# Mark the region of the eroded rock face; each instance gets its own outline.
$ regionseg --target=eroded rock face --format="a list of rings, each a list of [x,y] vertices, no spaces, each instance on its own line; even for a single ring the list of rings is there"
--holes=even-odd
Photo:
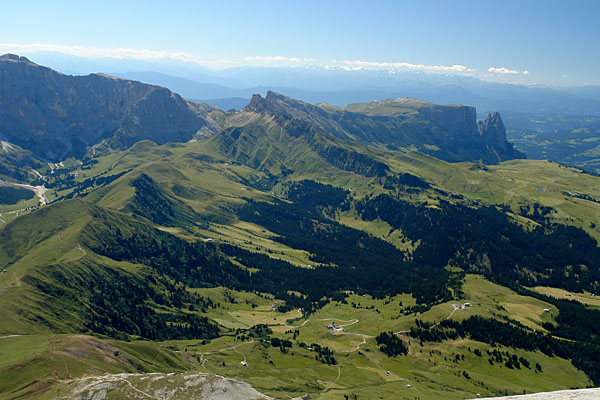
[[[208,115],[215,107],[186,100],[164,88],[98,74],[83,76],[68,76],[31,62],[27,58],[9,54],[0,57],[0,138],[31,151],[37,156],[50,161],[59,161],[70,156],[80,157],[85,153],[85,147],[106,139],[113,148],[125,148],[139,140],[150,139],[160,144],[171,141],[188,141],[198,135],[215,133],[219,128]]]

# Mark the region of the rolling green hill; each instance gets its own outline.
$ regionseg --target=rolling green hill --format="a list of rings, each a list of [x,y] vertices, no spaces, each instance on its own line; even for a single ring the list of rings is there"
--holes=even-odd
[[[450,163],[422,152],[422,140],[412,147],[401,141],[384,143],[384,127],[416,135],[425,123],[447,127],[427,113],[445,114],[448,108],[404,100],[352,105],[344,109],[303,104],[273,93],[255,100],[243,111],[212,115],[223,129],[211,137],[188,143],[137,142],[126,150],[88,149],[85,157],[50,168],[36,166],[48,205],[0,205],[0,398],[68,398],[93,393],[105,384],[115,396],[159,394],[177,382],[215,382],[225,376],[252,385],[247,394],[287,398],[309,394],[314,399],[375,398],[463,398],[586,387],[600,384],[600,315],[593,295],[600,294],[600,203],[600,178],[547,161],[511,160],[492,165],[475,162]],[[485,130],[502,122],[490,115]],[[470,111],[456,106],[465,116]]]
[[[444,263],[425,259],[416,251],[431,240],[382,216],[367,217],[363,207],[386,196],[417,210],[468,212],[485,209],[485,204],[507,204],[493,210],[525,234],[542,225],[552,230],[552,223],[584,226],[592,234],[589,222],[597,220],[587,202],[560,194],[565,190],[580,191],[594,178],[553,164],[526,161],[484,167],[476,164],[450,164],[415,153],[398,153],[354,147],[375,159],[387,159],[390,170],[385,177],[365,176],[332,165],[308,150],[325,173],[309,168],[282,174],[275,169],[250,168],[216,150],[219,137],[207,141],[159,147],[151,143],[140,143],[127,151],[100,157],[95,164],[75,170],[72,187],[56,191],[56,196],[80,198],[59,201],[16,219],[2,228],[2,314],[4,335],[14,335],[28,349],[26,340],[42,333],[58,344],[49,352],[43,349],[28,363],[26,357],[5,365],[27,364],[29,380],[5,382],[8,399],[20,393],[53,396],[71,377],[108,372],[208,371],[246,381],[265,394],[277,397],[309,393],[316,398],[340,398],[351,394],[366,398],[373,393],[384,396],[401,391],[408,396],[461,398],[475,393],[498,394],[588,386],[591,374],[573,367],[570,358],[550,357],[539,350],[483,342],[469,337],[429,342],[410,339],[410,329],[418,321],[463,320],[471,314],[511,324],[517,332],[533,329],[542,333],[557,325],[556,314],[543,312],[545,308],[557,309],[550,301],[516,293],[475,275],[462,276],[459,270],[487,271],[456,258],[449,270]],[[53,350],[96,334],[98,345],[133,359],[134,366],[97,364],[91,357],[65,353],[63,364],[44,364]],[[524,164],[548,178],[544,193],[525,185],[511,197],[502,191]],[[380,332],[396,331],[409,350],[408,355],[389,358],[380,352],[375,339]],[[368,246],[379,246],[378,252],[393,262],[379,273],[390,285],[370,280],[359,271],[340,279],[359,264],[372,271],[378,258],[369,255]],[[127,343],[144,343],[149,352],[176,350],[172,363],[156,362],[144,368],[144,355],[127,351]],[[337,364],[322,364],[312,344],[331,349]],[[507,354],[527,360],[531,368],[505,368]],[[486,351],[502,351],[503,365],[490,365]],[[533,206],[521,210],[524,204],[561,207],[544,215]],[[399,281],[390,279],[394,265],[405,265]],[[256,324],[267,324],[274,333],[253,334]],[[272,347],[272,338],[291,341],[292,347]],[[346,330],[331,334],[325,326],[332,321]],[[472,181],[475,177],[486,180],[490,193]],[[471,302],[471,310],[454,310],[453,305]],[[410,284],[410,269],[417,282],[426,277],[428,284]],[[322,182],[331,182],[333,186],[309,183],[318,174]],[[441,275],[441,279],[427,278],[428,270]],[[245,356],[249,367],[235,367]],[[354,254],[344,254],[353,247],[364,249]],[[311,288],[310,281],[331,283]],[[302,370],[302,379],[288,381]],[[267,268],[269,259],[282,261]],[[572,285],[584,285],[581,275]]]

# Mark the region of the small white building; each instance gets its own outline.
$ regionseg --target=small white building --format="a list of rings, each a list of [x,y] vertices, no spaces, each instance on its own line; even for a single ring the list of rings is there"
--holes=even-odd
[[[242,362],[241,360],[241,364],[243,367],[247,367],[247,363],[244,359]]]

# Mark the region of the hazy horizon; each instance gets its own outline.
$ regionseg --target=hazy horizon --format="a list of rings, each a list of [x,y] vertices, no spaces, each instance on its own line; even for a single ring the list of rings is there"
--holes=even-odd
[[[3,8],[6,17],[0,29],[0,53],[15,53],[32,59],[47,54],[74,56],[97,63],[105,62],[168,64],[178,77],[177,69],[205,69],[215,76],[232,67],[302,67],[344,70],[378,70],[396,73],[409,71],[430,74],[446,74],[479,78],[485,81],[530,85],[577,86],[600,84],[595,67],[600,61],[596,42],[600,32],[595,20],[600,4],[593,1],[578,1],[575,6],[560,1],[496,2],[465,1],[461,2],[427,1],[418,3],[381,1],[366,6],[358,1],[305,2],[300,5],[268,1],[251,4],[235,0],[221,4],[185,1],[173,5],[160,2],[104,2],[95,6],[72,1],[44,2],[33,1],[26,4],[6,4]],[[42,64],[59,69],[66,69],[43,60]]]

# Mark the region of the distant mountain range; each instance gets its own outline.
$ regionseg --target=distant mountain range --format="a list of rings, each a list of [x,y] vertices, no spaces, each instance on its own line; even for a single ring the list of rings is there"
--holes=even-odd
[[[499,83],[462,75],[426,73],[416,71],[352,70],[316,66],[298,67],[238,67],[221,70],[211,70],[196,63],[169,61],[148,61],[128,59],[89,59],[52,52],[35,53],[36,61],[67,74],[85,75],[91,73],[102,72],[169,88],[184,97],[214,104],[224,109],[235,108],[240,109],[248,103],[253,93],[264,95],[268,89],[311,103],[326,102],[340,107],[352,103],[403,97],[413,97],[439,104],[465,104],[475,106],[481,114],[496,111],[509,111],[535,113],[555,113],[589,115],[600,115],[600,86],[561,86]],[[212,87],[199,87],[196,83],[216,85]],[[245,104],[238,99],[228,99],[237,97],[246,99]],[[181,78],[188,80],[183,87]]]
[[[590,115],[600,115],[600,86],[580,87],[565,87],[531,86],[485,82],[475,78],[451,76],[430,76],[419,74],[382,75],[377,71],[354,71],[355,75],[351,81],[343,71],[302,70],[279,68],[247,68],[224,72],[232,75],[235,82],[239,81],[257,84],[245,87],[229,87],[214,83],[203,83],[195,80],[176,77],[156,72],[137,72],[111,73],[116,76],[166,87],[186,97],[218,106],[225,109],[233,108],[240,109],[247,104],[254,93],[264,94],[270,90],[311,103],[326,102],[333,105],[342,106],[352,103],[403,97],[412,97],[438,104],[465,104],[475,106],[480,112],[507,111],[537,113],[556,113]],[[245,103],[239,99],[246,99]]]

